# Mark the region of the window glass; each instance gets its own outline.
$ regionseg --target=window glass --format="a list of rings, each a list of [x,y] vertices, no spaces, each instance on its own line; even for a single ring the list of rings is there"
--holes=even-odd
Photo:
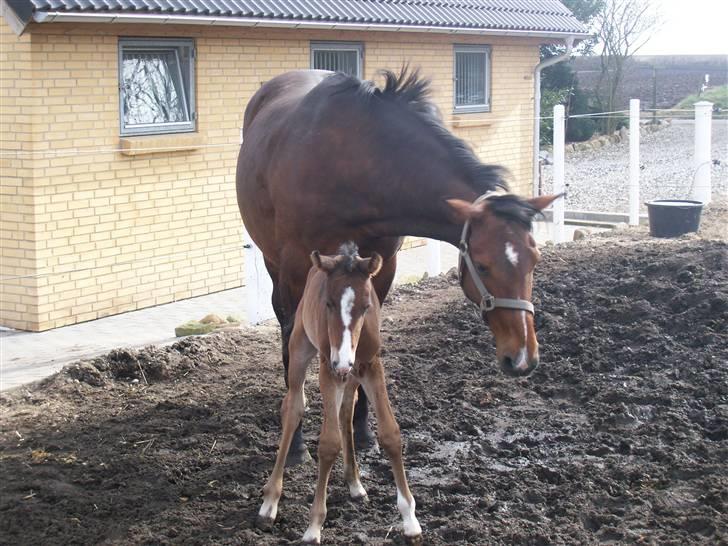
[[[470,110],[470,109],[487,110],[490,104],[489,91],[489,48],[459,47],[455,51],[455,82],[454,95],[455,109]]]
[[[136,41],[120,42],[120,97],[122,134],[149,133],[167,133],[194,130],[192,74],[193,70],[192,43],[159,43]]]
[[[361,70],[362,48],[360,44],[315,43],[311,45],[311,68],[337,72],[341,72],[361,78]]]

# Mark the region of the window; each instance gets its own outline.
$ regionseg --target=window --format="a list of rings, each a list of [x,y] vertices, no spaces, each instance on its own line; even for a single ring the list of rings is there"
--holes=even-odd
[[[315,69],[326,70],[340,72],[362,78],[362,70],[363,48],[361,44],[352,43],[330,42],[313,42],[311,45],[311,68]]]
[[[119,39],[119,79],[121,135],[173,133],[194,131],[196,118],[194,94],[194,44],[192,40],[169,40]]]
[[[490,111],[490,48],[486,46],[455,46],[454,55],[454,105],[455,111],[474,112]]]

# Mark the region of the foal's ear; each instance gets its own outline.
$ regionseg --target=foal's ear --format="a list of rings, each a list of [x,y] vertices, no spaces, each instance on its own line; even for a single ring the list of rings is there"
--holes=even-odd
[[[539,211],[542,211],[552,204],[555,200],[566,195],[564,192],[559,194],[538,196],[527,200],[527,201],[531,206]]]
[[[335,261],[333,258],[326,256],[321,256],[318,250],[314,250],[310,255],[313,265],[319,269],[327,273],[331,272],[335,267]]]
[[[370,258],[363,259],[359,264],[360,270],[371,277],[373,277],[377,275],[381,269],[383,263],[383,259],[378,253],[374,252]]]
[[[472,219],[480,215],[484,212],[487,205],[485,202],[482,202],[475,204],[459,199],[448,199],[446,202],[454,219],[458,222],[463,224],[467,221]]]

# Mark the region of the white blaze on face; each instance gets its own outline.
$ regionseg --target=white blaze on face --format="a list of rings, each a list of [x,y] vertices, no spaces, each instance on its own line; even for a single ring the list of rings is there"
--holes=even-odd
[[[352,316],[351,314],[354,302],[355,295],[354,291],[350,286],[343,291],[340,306],[342,323],[344,328],[341,345],[337,352],[332,348],[332,357],[338,356],[338,363],[337,367],[350,367],[353,365],[355,356],[352,347],[352,341],[351,328]]]
[[[508,261],[515,267],[517,266],[519,259],[518,253],[515,250],[513,246],[510,242],[505,242],[505,254]]]

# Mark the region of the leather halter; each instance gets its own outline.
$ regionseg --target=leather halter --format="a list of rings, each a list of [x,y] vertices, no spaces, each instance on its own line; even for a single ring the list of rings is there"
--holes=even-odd
[[[459,245],[458,277],[461,288],[464,288],[464,263],[477,289],[481,296],[479,307],[484,319],[486,313],[498,307],[502,308],[526,311],[534,315],[534,307],[532,303],[526,300],[521,299],[501,298],[494,297],[487,289],[478,275],[474,264],[470,255],[468,242],[470,235],[470,227],[471,221],[469,218],[464,225]],[[472,204],[476,205],[499,193],[492,191],[484,194],[477,198]]]

